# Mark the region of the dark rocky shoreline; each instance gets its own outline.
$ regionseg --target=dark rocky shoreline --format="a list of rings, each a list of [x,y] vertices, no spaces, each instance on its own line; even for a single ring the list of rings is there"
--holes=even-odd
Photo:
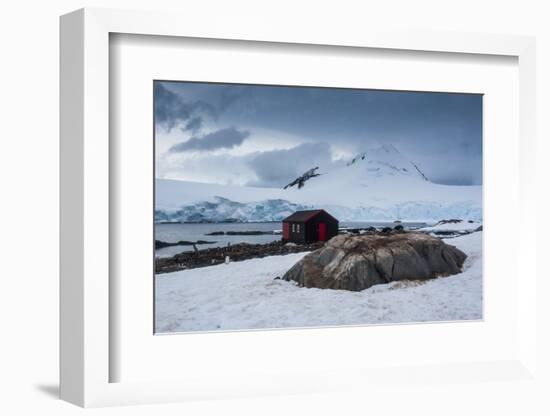
[[[272,231],[256,231],[252,230],[254,231],[216,231],[204,234],[204,235],[209,236],[216,236],[223,235],[234,236],[265,235],[272,235],[277,234]]]
[[[168,258],[155,258],[155,273],[159,274],[210,266],[224,263],[227,255],[232,262],[277,255],[283,255],[302,252],[313,251],[323,247],[325,243],[321,242],[303,245],[299,245],[292,243],[284,243],[280,240],[265,244],[254,244],[242,243],[221,247],[216,247],[180,253]],[[372,227],[342,230],[344,234],[355,235],[387,235],[408,233],[416,231],[404,230],[401,224],[394,227],[386,227],[379,229]],[[473,231],[452,232],[442,231],[430,232],[443,240],[484,230],[481,226]],[[156,240],[155,249],[178,245],[210,244],[215,242],[201,241],[193,242],[181,241],[177,243],[167,243]],[[208,235],[222,235],[214,232]],[[448,221],[452,223],[453,219]]]
[[[177,246],[192,246],[201,245],[214,244],[217,242],[215,241],[207,241],[203,240],[193,241],[187,241],[181,240],[177,242],[173,242],[173,243],[157,240],[155,240],[155,249],[159,249],[168,247]]]
[[[215,265],[224,263],[227,256],[233,261],[239,261],[270,256],[312,251],[322,247],[324,243],[320,242],[312,244],[298,245],[291,243],[283,244],[282,240],[265,244],[249,244],[243,243],[222,247],[209,248],[194,252],[184,252],[169,258],[157,258],[155,261],[155,273],[159,274]]]

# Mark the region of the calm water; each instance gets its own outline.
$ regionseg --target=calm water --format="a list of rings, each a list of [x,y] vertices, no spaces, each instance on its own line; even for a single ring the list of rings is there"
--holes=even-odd
[[[166,242],[176,242],[181,240],[190,241],[196,241],[200,240],[216,242],[212,244],[197,245],[198,250],[213,247],[224,247],[230,244],[244,243],[257,244],[262,244],[281,239],[282,224],[278,222],[270,223],[227,223],[205,224],[155,224],[155,239]],[[217,231],[250,231],[279,232],[276,234],[235,236],[225,235],[210,236],[205,234]],[[395,226],[396,224],[389,222],[341,222],[339,227],[359,228],[372,226],[376,227]],[[156,255],[160,257],[166,257],[174,255],[178,253],[193,250],[193,246],[174,246],[157,250]],[[423,223],[409,223],[403,222],[402,225],[407,228],[417,228],[427,225]]]

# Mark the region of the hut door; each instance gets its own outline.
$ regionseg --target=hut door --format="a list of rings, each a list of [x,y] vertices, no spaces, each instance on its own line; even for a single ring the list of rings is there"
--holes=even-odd
[[[326,241],[326,224],[322,222],[320,223],[319,224],[319,234],[318,232],[319,241]]]
[[[289,223],[285,223],[287,222],[283,223],[283,239],[285,240],[289,240],[290,236],[290,228]]]

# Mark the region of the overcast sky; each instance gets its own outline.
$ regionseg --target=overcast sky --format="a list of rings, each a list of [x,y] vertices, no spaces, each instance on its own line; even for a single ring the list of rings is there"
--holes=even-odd
[[[218,84],[156,81],[154,87],[155,111],[156,177],[226,184],[281,187],[313,166],[320,166],[322,172],[343,164],[356,154],[377,146],[391,143],[405,156],[416,163],[433,182],[454,185],[482,184],[482,97],[478,95],[319,88],[263,86],[235,84]]]

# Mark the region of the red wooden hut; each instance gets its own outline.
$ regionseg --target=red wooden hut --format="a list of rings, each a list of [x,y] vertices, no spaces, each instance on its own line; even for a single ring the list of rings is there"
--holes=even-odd
[[[307,244],[319,241],[327,241],[334,236],[338,234],[339,221],[323,209],[311,210],[298,211],[283,219],[283,241],[287,242],[291,242],[299,244]]]

